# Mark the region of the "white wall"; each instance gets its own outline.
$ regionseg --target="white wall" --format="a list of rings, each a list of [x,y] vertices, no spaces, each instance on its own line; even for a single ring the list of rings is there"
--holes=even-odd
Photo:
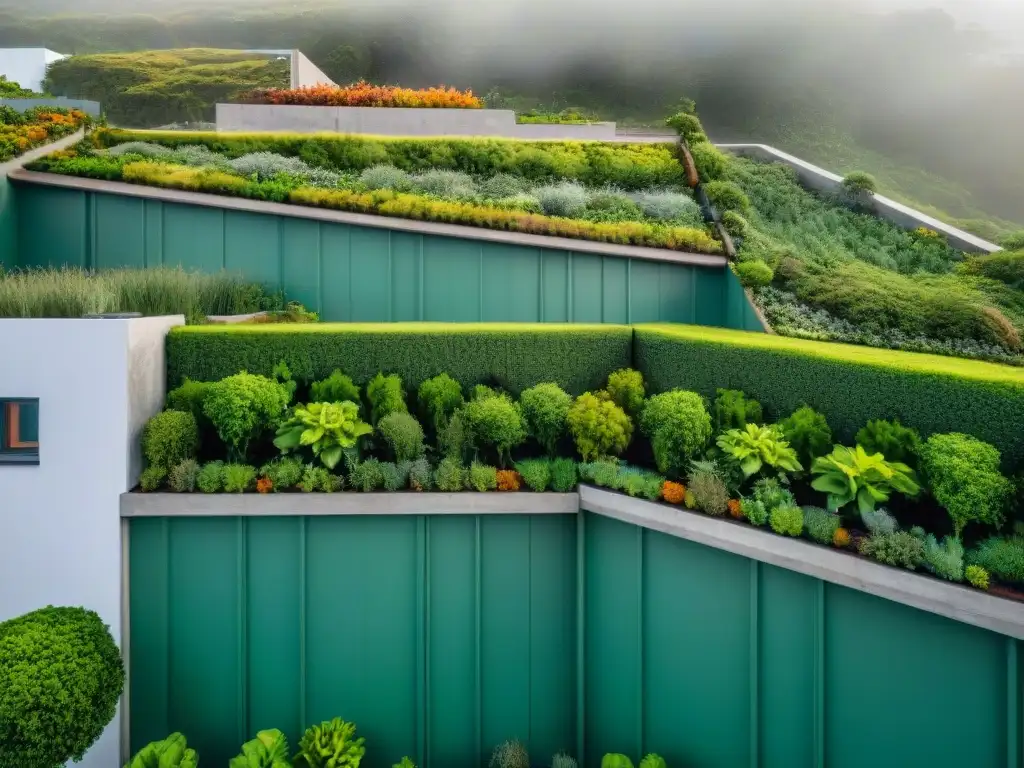
[[[329,78],[299,50],[292,50],[291,55],[291,64],[290,87],[295,88],[306,87],[318,85],[337,85]]]
[[[143,423],[162,405],[164,385],[163,341],[169,327],[183,323],[182,316],[138,319],[0,319],[0,397],[39,398],[39,466],[0,464],[0,521],[4,555],[0,560],[0,621],[49,605],[83,606],[96,611],[110,628],[116,642],[121,643],[121,545],[119,495],[134,485],[142,460],[131,456]],[[115,768],[121,765],[119,736],[120,716],[116,718],[86,756],[81,768]]]
[[[50,63],[65,58],[64,55],[42,48],[0,48],[0,74],[5,75],[8,80],[17,82],[24,88],[40,92],[46,73],[46,68]]]

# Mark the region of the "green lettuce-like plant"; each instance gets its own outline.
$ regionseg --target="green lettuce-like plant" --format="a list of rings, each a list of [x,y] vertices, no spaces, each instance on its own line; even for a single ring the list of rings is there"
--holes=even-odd
[[[633,764],[630,758],[624,754],[616,753],[609,753],[603,756],[601,763],[601,768],[633,768]]]
[[[186,739],[183,734],[176,732],[164,739],[150,743],[137,752],[130,762],[126,764],[125,768],[198,768],[198,755],[194,749],[188,748]],[[230,768],[235,768],[234,760]]]
[[[664,758],[654,753],[650,753],[643,758],[639,764],[639,768],[667,768],[667,764]]]
[[[894,491],[910,496],[918,495],[920,489],[913,472],[907,465],[897,462],[887,462],[881,454],[869,454],[859,445],[854,448],[836,445],[829,455],[817,458],[812,465],[811,470],[815,477],[811,484],[814,489],[828,494],[828,508],[834,512],[855,500],[861,514],[875,508],[876,504],[887,501]]]
[[[329,469],[334,469],[342,457],[344,451],[355,446],[359,438],[372,432],[371,427],[359,419],[358,405],[349,401],[338,403],[314,403],[295,407],[291,417],[278,429],[274,444],[284,454],[306,447],[311,447],[314,455]]]
[[[299,743],[299,750],[294,762],[296,768],[358,768],[365,751],[364,738],[355,738],[356,725],[337,718],[307,728]]]
[[[255,739],[243,744],[240,754],[229,761],[229,768],[293,768],[289,758],[289,748],[286,737],[280,730],[272,729],[258,732]]]
[[[732,429],[719,436],[716,444],[723,452],[740,466],[745,478],[759,473],[765,465],[780,472],[797,472],[803,470],[796,453],[783,438],[781,433],[775,426],[765,426],[748,423],[741,429]]]
[[[407,756],[403,756],[399,763],[393,765],[392,768],[418,768],[414,762],[411,758]]]

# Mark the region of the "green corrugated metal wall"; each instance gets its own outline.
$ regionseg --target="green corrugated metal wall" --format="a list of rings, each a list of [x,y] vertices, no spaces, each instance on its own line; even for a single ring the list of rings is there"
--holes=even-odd
[[[21,266],[69,265],[100,269],[125,266],[179,265],[209,271],[236,270],[252,280],[279,288],[329,321],[403,321],[608,322],[612,323],[673,322],[746,328],[725,270],[434,236],[189,205],[22,183],[17,185],[19,257]]]
[[[493,744],[514,736],[528,742],[535,764],[544,766],[554,750],[585,751],[585,765],[596,766],[605,752],[660,753],[672,768],[917,768],[1021,768],[1021,676],[1018,641],[703,546],[591,514],[576,516],[459,516],[134,519],[131,523],[131,746],[180,730],[199,748],[203,765],[222,765],[259,728],[281,727],[294,742],[303,724],[338,715],[355,721],[367,739],[367,768],[383,768],[407,753],[423,768],[480,766]]]

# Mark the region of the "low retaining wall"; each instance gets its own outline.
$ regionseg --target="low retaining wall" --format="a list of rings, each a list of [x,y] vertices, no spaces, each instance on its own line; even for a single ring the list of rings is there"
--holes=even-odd
[[[572,124],[517,124],[513,110],[478,109],[340,107],[219,103],[215,106],[217,131],[255,132],[282,131],[302,133],[318,133],[325,132],[390,136],[478,136],[531,139],[613,140],[616,132],[614,123]]]
[[[990,253],[1000,250],[999,246],[936,219],[891,199],[875,194],[871,202],[874,214],[902,228],[910,230],[924,227],[943,234],[952,246],[965,252],[980,253]],[[717,144],[718,148],[742,156],[762,161],[783,163],[795,171],[800,182],[810,190],[830,194],[840,188],[843,177],[767,145],[757,144]]]

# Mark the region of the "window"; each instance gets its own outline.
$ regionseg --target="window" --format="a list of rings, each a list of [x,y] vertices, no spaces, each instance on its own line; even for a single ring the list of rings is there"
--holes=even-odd
[[[0,464],[18,463],[23,464],[39,464],[39,445],[38,441],[39,415],[38,399],[11,398],[13,399],[0,399]]]

